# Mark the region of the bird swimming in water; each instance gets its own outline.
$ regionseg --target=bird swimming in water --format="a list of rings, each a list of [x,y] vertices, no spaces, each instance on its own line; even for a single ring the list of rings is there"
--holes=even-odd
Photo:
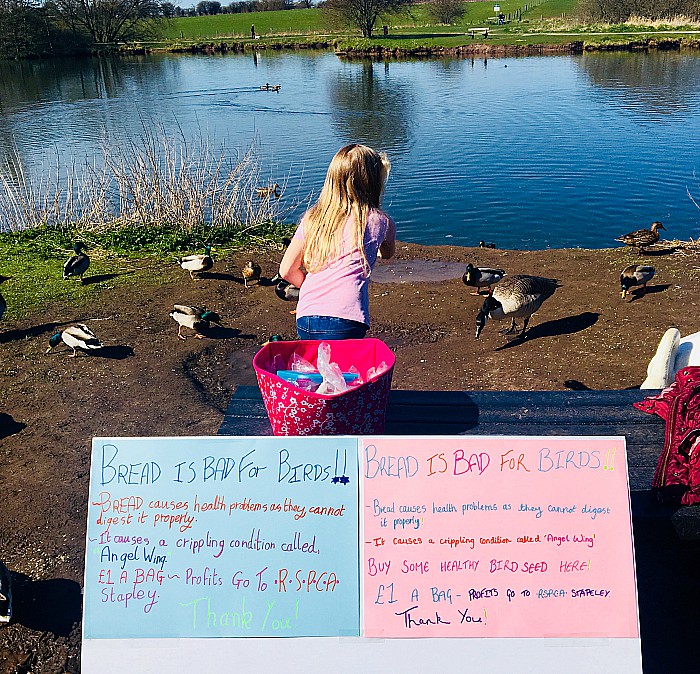
[[[652,279],[655,274],[655,267],[646,265],[630,265],[624,269],[620,276],[621,292],[621,297],[624,299],[632,287],[642,285],[642,294],[646,294],[646,284]]]
[[[6,301],[0,292],[0,320],[5,313],[7,306]],[[11,278],[6,276],[0,275],[0,285]]]
[[[81,242],[75,242],[73,249],[75,254],[72,256],[65,262],[63,272],[63,280],[67,279],[73,276],[80,276],[81,283],[84,283],[83,276],[89,267],[90,263],[90,260],[88,256],[84,251],[87,247]]]
[[[545,300],[552,296],[559,286],[557,280],[543,277],[524,275],[507,275],[494,287],[493,291],[485,300],[477,316],[476,323],[476,338],[478,339],[488,319],[502,320],[511,317],[511,325],[509,329],[505,330],[503,334],[517,333],[516,324],[516,318],[523,318],[524,322],[520,335],[524,335],[530,318],[540,307]]]
[[[499,282],[505,275],[505,271],[501,269],[481,267],[475,267],[470,263],[468,263],[462,278],[463,283],[468,286],[477,288],[472,295],[479,295],[479,288],[488,287],[489,293],[491,290],[491,286]]]
[[[182,327],[186,327],[191,329],[195,332],[194,337],[201,340],[204,336],[201,331],[209,328],[211,323],[221,326],[221,319],[219,315],[213,311],[209,311],[202,307],[196,307],[176,304],[170,313],[170,317],[178,323],[179,327],[177,337],[183,341],[187,338],[181,334]]]
[[[479,247],[481,248],[485,248],[496,249],[496,247],[495,243],[486,243],[486,242],[482,240],[480,241],[479,242]]]
[[[84,324],[77,324],[51,336],[49,340],[49,347],[46,352],[47,354],[62,342],[72,349],[72,353],[70,357],[75,357],[77,354],[76,348],[85,351],[103,348],[103,345],[93,332]]]
[[[615,239],[615,240],[632,247],[636,247],[640,253],[644,253],[644,248],[658,242],[660,237],[658,230],[660,229],[667,230],[660,221],[653,222],[650,229],[642,229],[631,232]]]
[[[251,260],[242,268],[242,272],[245,288],[249,287],[247,282],[250,280],[254,280],[259,283],[262,271],[260,265],[255,262]]]
[[[281,197],[280,186],[276,183],[273,185],[262,187],[258,187],[255,189],[257,197],[262,198],[268,198],[273,197],[277,198]]]
[[[196,282],[197,278],[193,274],[207,271],[213,267],[213,259],[211,256],[212,245],[206,244],[204,250],[204,254],[197,254],[181,257],[177,262],[181,267],[183,269],[189,271],[191,279]]]

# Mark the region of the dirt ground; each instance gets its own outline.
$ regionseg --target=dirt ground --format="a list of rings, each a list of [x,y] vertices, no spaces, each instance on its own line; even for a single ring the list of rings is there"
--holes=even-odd
[[[23,320],[0,324],[0,485],[0,557],[13,573],[15,620],[0,630],[0,673],[80,671],[80,615],[90,448],[92,436],[215,435],[235,386],[256,383],[250,360],[261,344],[274,334],[294,338],[293,305],[279,300],[269,285],[243,287],[240,270],[247,254],[221,260],[196,284],[177,267],[164,268],[166,283],[148,286],[104,288],[90,307],[50,306]],[[697,305],[700,286],[700,255],[683,247],[640,255],[630,249],[523,251],[400,245],[396,261],[379,263],[399,266],[409,259],[433,261],[421,268],[429,279],[434,268],[437,279],[396,283],[372,283],[370,291],[373,326],[370,334],[386,341],[398,356],[392,385],[394,389],[513,390],[581,388],[615,389],[639,386],[664,330],[674,325],[684,335],[700,330]],[[527,339],[509,339],[497,333],[502,324],[489,320],[479,341],[475,340],[475,317],[483,299],[472,296],[459,277],[437,281],[441,262],[468,263],[500,267],[511,273],[527,273],[557,278],[562,285],[533,318]],[[221,314],[226,325],[203,339],[177,340],[177,326],[167,315],[175,303],[203,304]],[[78,320],[87,323],[107,346],[101,351],[71,359],[65,345],[45,356],[49,335]],[[646,295],[633,294],[627,302],[620,298],[619,273],[630,263],[653,264],[657,271]],[[266,277],[274,275],[279,255],[257,256]]]

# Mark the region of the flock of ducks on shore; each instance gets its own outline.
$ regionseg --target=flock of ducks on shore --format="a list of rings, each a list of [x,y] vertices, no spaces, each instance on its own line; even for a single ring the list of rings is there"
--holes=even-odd
[[[560,286],[557,280],[544,277],[525,275],[507,275],[503,269],[476,267],[469,262],[462,279],[465,285],[475,288],[474,295],[480,295],[480,288],[488,288],[488,294],[476,318],[476,338],[478,339],[488,319],[501,320],[511,318],[511,326],[502,332],[505,334],[517,334],[516,319],[524,319],[519,336],[524,337],[530,318],[555,291]],[[656,275],[654,266],[632,264],[625,268],[620,275],[621,295],[623,300],[632,287],[641,286],[642,294],[646,293],[648,282]],[[658,243],[660,236],[658,230],[665,229],[661,222],[654,222],[649,230],[643,229],[635,231],[614,239],[637,249],[643,254],[645,247]],[[482,241],[479,247],[485,247]]]
[[[476,338],[478,339],[487,321],[511,319],[511,325],[503,334],[517,334],[516,318],[524,320],[519,336],[524,337],[529,322],[532,316],[560,285],[556,279],[522,274],[507,275],[503,269],[474,266],[469,262],[462,278],[464,284],[475,289],[472,294],[479,295],[482,288],[487,288],[487,295],[476,319]],[[169,315],[178,325],[177,339],[187,339],[182,333],[183,327],[192,330],[195,338],[201,339],[212,323],[222,328],[222,319],[218,314],[203,307],[175,304]],[[46,354],[63,342],[72,350],[71,357],[75,357],[78,349],[88,351],[103,348],[103,344],[86,324],[77,324],[51,336]],[[646,292],[647,284],[656,274],[653,266],[632,264],[625,268],[620,275],[621,297],[625,298],[632,288],[641,286],[642,294]],[[197,282],[200,274],[213,268],[212,245],[206,244],[203,253],[185,256],[177,260],[180,267],[189,273],[192,280]],[[91,263],[83,242],[75,242],[73,255],[64,264],[63,279],[79,277],[81,282]],[[665,229],[661,222],[654,222],[649,230],[638,230],[615,239],[643,252],[644,248],[659,241],[658,229]],[[287,301],[298,301],[300,290],[276,274],[270,281],[278,298]],[[241,270],[245,287],[249,289],[249,282],[260,283],[262,270],[259,264],[251,259]],[[4,313],[8,304],[0,293],[0,319]],[[11,278],[0,274],[0,285]],[[486,244],[482,241],[480,247],[496,248],[494,244]],[[286,238],[282,240],[283,248],[289,245],[290,240]]]

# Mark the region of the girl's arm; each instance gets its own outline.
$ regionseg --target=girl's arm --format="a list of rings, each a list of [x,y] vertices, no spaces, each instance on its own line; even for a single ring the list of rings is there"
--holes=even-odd
[[[304,241],[299,237],[294,237],[287,249],[280,264],[279,274],[287,281],[296,287],[300,287],[305,280],[306,274],[302,267],[303,263],[303,257]]]
[[[393,220],[387,216],[389,223],[387,234],[385,239],[380,246],[379,251],[381,258],[386,259],[393,257],[395,250],[396,226]]]

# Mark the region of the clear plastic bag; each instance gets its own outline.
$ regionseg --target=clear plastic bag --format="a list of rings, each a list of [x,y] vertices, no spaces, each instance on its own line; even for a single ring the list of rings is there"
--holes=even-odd
[[[331,352],[331,346],[324,342],[319,345],[318,351],[317,364],[319,373],[323,376],[323,381],[316,392],[326,394],[332,394],[341,393],[347,390],[347,386],[342,371],[337,363],[330,362]]]
[[[318,370],[308,361],[296,353],[293,353],[289,363],[287,369],[297,372],[318,372]],[[280,369],[286,369],[284,368],[277,368]]]
[[[382,374],[388,369],[388,364],[383,360],[376,368],[370,367],[367,372],[367,381],[369,381],[376,378]]]

